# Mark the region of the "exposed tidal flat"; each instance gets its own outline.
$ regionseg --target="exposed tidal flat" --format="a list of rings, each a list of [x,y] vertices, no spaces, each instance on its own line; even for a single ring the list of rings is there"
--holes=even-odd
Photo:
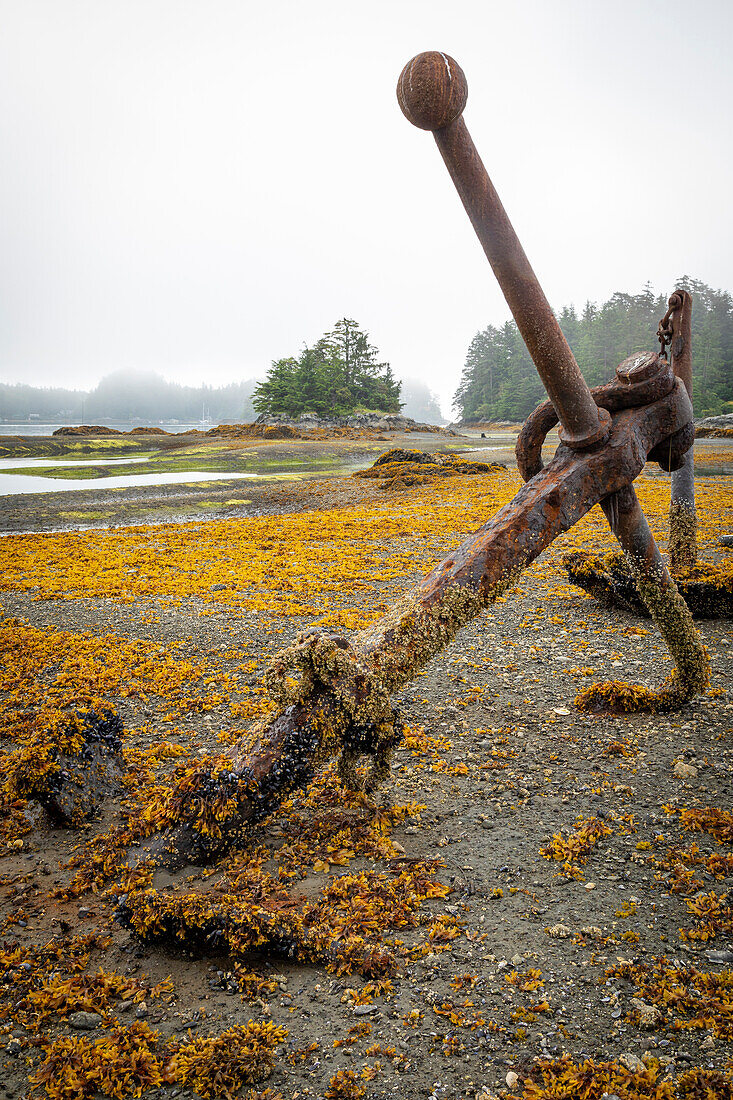
[[[0,439],[0,532],[58,530],[195,520],[271,513],[290,508],[328,506],[343,496],[341,480],[368,466],[389,447],[416,448],[431,452],[472,453],[478,458],[514,466],[515,429],[496,429],[484,433],[468,429],[464,435],[451,437],[414,433],[390,433],[389,439],[201,440],[185,436],[89,437],[16,436]],[[695,459],[698,476],[727,477],[733,472],[733,451],[727,439],[703,439],[696,442]],[[553,432],[544,450],[547,462],[556,444]],[[649,466],[646,473],[669,480],[656,466]]]
[[[60,530],[95,526],[184,521],[206,517],[264,514],[297,504],[304,495],[312,507],[320,491],[326,504],[335,490],[334,483],[365,467],[388,448],[398,446],[449,452],[491,447],[491,459],[512,462],[515,433],[504,432],[483,440],[478,433],[465,437],[391,433],[388,440],[319,439],[287,440],[192,441],[186,437],[15,437],[2,440],[0,463],[0,531]],[[330,483],[303,493],[297,490],[300,483],[314,481]]]
[[[649,621],[606,609],[566,581],[562,552],[586,547],[605,555],[614,542],[598,507],[552,545],[512,588],[472,622],[395,699],[406,731],[377,799],[340,786],[332,763],[252,831],[250,844],[209,866],[129,874],[123,860],[157,824],[179,777],[207,762],[221,763],[268,705],[262,680],[271,658],[312,626],[341,633],[365,627],[516,494],[521,481],[514,467],[389,490],[348,474],[397,441],[240,446],[235,453],[272,477],[207,485],[41,494],[26,498],[29,507],[68,507],[64,530],[1,539],[0,685],[5,726],[0,755],[4,872],[0,888],[5,974],[5,1087],[9,1094],[84,1099],[88,1082],[104,1082],[106,1096],[193,1099],[189,1062],[287,1097],[336,1097],[334,1079],[365,1100],[492,1097],[506,1094],[539,1100],[560,1095],[666,1100],[730,1096],[730,890],[733,874],[730,622],[700,622],[712,665],[711,690],[672,714],[580,714],[572,700],[585,685],[618,676],[655,686],[670,670],[667,652]],[[82,830],[57,827],[23,786],[70,709],[114,706],[123,727],[124,786]],[[701,554],[708,561],[727,559],[716,536],[733,528],[733,482],[717,476],[697,479]],[[638,496],[665,550],[670,484],[648,471],[637,480]],[[446,450],[500,446],[478,439],[445,441]],[[476,451],[478,457],[510,462],[512,434],[505,454]],[[545,1072],[551,1084],[537,1093],[529,1077]],[[105,499],[120,501],[116,521],[103,511]],[[122,897],[136,924],[119,920]],[[294,464],[276,474],[267,459]],[[401,445],[431,447],[412,435]]]

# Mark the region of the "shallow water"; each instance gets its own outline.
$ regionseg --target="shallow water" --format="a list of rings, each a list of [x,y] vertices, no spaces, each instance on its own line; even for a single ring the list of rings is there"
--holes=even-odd
[[[194,471],[148,474],[141,474],[113,477],[81,479],[56,479],[30,475],[19,475],[5,472],[0,479],[0,497],[13,495],[64,492],[83,490],[117,489],[178,484],[193,484],[212,481],[245,479],[252,480],[260,478],[264,475],[226,472]]]
[[[0,472],[8,470],[32,468],[57,468],[89,466],[112,466],[145,462],[149,461],[150,456],[142,456],[123,458],[109,459],[102,457],[95,459],[76,459],[70,456],[52,457],[25,458],[17,457],[0,458]]]

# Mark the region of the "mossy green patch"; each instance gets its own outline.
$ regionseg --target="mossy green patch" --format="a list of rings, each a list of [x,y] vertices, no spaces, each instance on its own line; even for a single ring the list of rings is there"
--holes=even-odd
[[[111,518],[115,513],[111,510],[90,510],[84,511],[61,511],[58,513],[59,519],[66,520],[105,520]]]

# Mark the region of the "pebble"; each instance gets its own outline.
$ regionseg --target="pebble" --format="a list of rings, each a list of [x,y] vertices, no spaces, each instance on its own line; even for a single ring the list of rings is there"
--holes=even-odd
[[[698,769],[682,761],[677,761],[674,765],[672,770],[674,775],[678,778],[683,779],[690,779],[696,777],[698,773]]]
[[[733,951],[729,950],[711,950],[706,952],[706,957],[710,962],[720,964],[729,963],[733,963]]]
[[[7,1053],[14,1056],[20,1053],[22,1046],[21,1042],[16,1039],[11,1039],[8,1043],[5,1048]]]
[[[76,1030],[91,1031],[96,1029],[102,1022],[102,1016],[97,1013],[82,1011],[78,1011],[69,1015],[69,1025]]]
[[[619,1061],[628,1069],[632,1072],[635,1072],[644,1068],[644,1063],[638,1056],[628,1051],[620,1056]]]
[[[507,1072],[505,1080],[507,1085],[510,1089],[514,1089],[517,1085],[519,1080],[518,1076],[516,1072],[510,1070]]]
[[[356,1005],[353,1010],[353,1014],[356,1016],[364,1016],[378,1013],[378,1009],[376,1005]]]

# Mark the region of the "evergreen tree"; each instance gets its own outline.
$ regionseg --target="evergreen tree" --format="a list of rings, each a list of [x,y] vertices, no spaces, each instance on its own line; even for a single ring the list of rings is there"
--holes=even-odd
[[[343,318],[337,322],[332,331],[323,335],[312,348],[305,347],[298,358],[283,359],[273,362],[266,379],[255,387],[253,406],[261,413],[284,413],[293,417],[305,412],[335,416],[346,415],[358,409],[377,410],[384,413],[400,411],[400,383],[396,381],[388,363],[378,361],[378,351],[353,319]]]
[[[454,400],[463,421],[523,420],[546,395],[514,322],[509,322],[501,329],[490,326],[475,335],[469,347],[461,379]],[[579,317],[574,307],[566,307],[559,312],[558,321],[590,387],[609,381],[621,360],[640,351],[657,350],[656,329],[667,307],[667,297],[655,294],[648,284],[639,295],[618,292],[600,306],[588,301]],[[693,398],[697,417],[733,411],[733,299],[729,293],[714,290],[700,281],[685,276],[676,283],[692,295]]]

